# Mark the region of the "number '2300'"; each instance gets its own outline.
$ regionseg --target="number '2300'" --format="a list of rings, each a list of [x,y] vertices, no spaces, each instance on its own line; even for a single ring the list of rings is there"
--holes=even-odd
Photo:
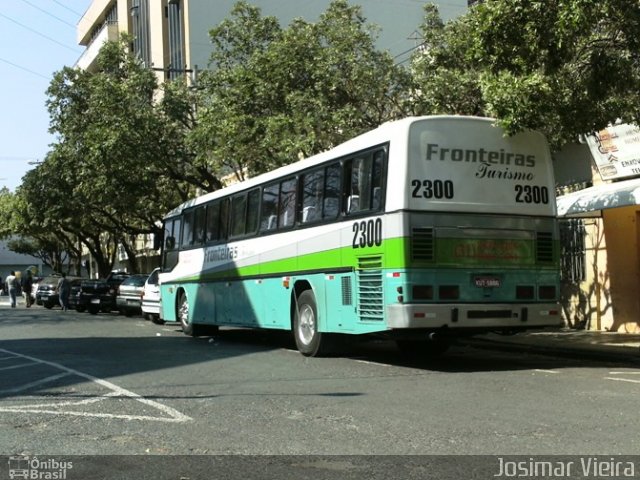
[[[382,246],[382,221],[379,217],[378,219],[365,220],[354,223],[352,228],[353,234],[352,248],[361,248],[377,246]]]

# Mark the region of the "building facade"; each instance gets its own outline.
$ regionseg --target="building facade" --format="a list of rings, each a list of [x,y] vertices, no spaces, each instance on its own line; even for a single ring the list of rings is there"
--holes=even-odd
[[[10,271],[22,272],[28,269],[35,271],[38,276],[43,276],[51,273],[51,268],[43,264],[41,260],[33,256],[16,253],[8,249],[6,241],[0,241],[0,276],[3,280],[9,275]]]
[[[640,205],[640,179],[634,170],[640,162],[640,129],[632,125],[621,125],[609,128],[585,138],[590,139],[600,137],[597,146],[590,140],[566,147],[556,154],[556,178],[559,192],[558,213],[561,219],[563,296],[563,307],[566,320],[571,325],[596,330],[635,333],[640,332]]]
[[[147,66],[156,70],[162,80],[185,74],[195,75],[196,70],[207,69],[211,50],[208,32],[228,16],[236,0],[113,0],[94,0],[78,23],[78,43],[86,49],[75,66],[90,70],[95,67],[95,60],[104,41],[117,41],[121,32],[129,33],[133,38],[131,48]],[[378,0],[354,0],[350,3],[361,5],[368,22],[380,26],[378,46],[382,49],[386,49],[400,62],[408,60],[411,52],[420,42],[416,32],[423,17],[423,5],[432,2],[422,1],[382,2]],[[261,8],[263,15],[272,15],[278,18],[283,26],[289,24],[297,16],[314,22],[329,5],[330,0],[252,0],[251,3]],[[467,0],[449,0],[438,5],[444,21],[459,16],[467,10]]]

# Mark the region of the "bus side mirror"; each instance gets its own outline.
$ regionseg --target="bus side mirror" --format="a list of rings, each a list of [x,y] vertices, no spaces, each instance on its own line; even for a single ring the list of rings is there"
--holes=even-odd
[[[162,244],[162,235],[157,233],[156,232],[153,236],[153,250],[158,250],[161,248]]]
[[[165,248],[168,250],[173,250],[175,247],[175,237],[171,236],[168,236],[165,242]]]

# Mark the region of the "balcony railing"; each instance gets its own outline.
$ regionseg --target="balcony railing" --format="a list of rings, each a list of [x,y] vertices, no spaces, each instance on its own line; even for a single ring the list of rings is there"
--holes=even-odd
[[[77,61],[75,67],[84,70],[90,70],[94,65],[99,52],[102,46],[108,41],[118,41],[118,27],[117,23],[106,23],[95,37]]]

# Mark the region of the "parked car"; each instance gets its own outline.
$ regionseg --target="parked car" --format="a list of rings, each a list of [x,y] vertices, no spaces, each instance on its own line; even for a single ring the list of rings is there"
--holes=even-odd
[[[127,316],[141,313],[141,299],[144,288],[145,282],[148,279],[149,275],[145,274],[136,274],[128,277],[118,287],[116,299],[116,305],[119,312]]]
[[[37,289],[35,289],[35,300],[36,304],[41,305],[50,310],[54,306],[59,306],[59,297],[57,289],[58,282],[61,277],[60,275],[52,275],[43,278],[39,283]],[[73,284],[74,282],[79,283],[81,279],[79,277],[67,276],[67,279]]]
[[[106,313],[117,309],[116,302],[117,291],[118,287],[130,274],[123,272],[112,272],[108,277],[104,279],[86,280],[82,281],[80,291],[77,298],[76,310],[81,311],[87,310],[90,314],[96,314],[101,311]]]
[[[78,303],[79,301],[79,297],[81,289],[81,285],[82,281],[81,279],[77,279],[71,282],[69,301],[69,309],[74,309],[77,311],[82,312],[86,310],[86,307],[80,307]]]
[[[142,297],[141,309],[145,319],[153,321],[155,323],[162,323],[160,319],[160,289],[159,278],[160,268],[154,269],[145,282]]]

